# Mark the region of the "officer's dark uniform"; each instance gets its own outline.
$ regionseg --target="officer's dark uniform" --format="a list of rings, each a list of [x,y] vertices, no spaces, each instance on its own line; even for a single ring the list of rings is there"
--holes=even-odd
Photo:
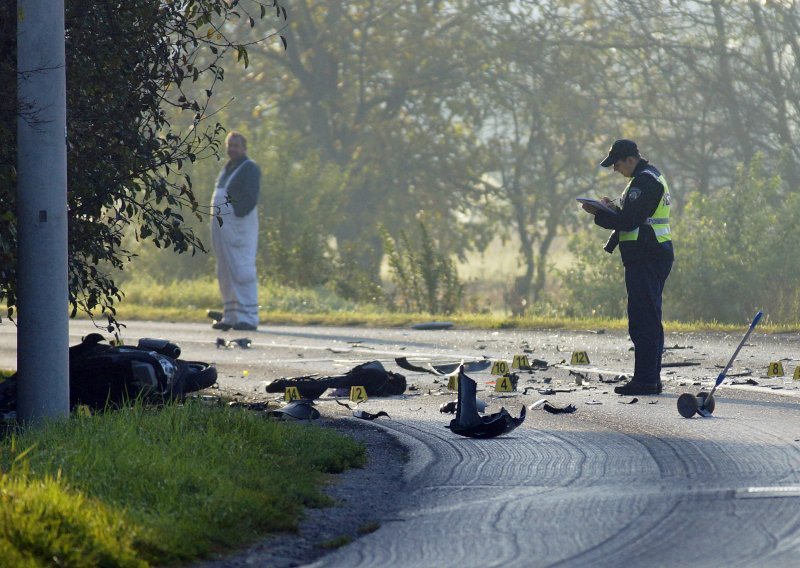
[[[640,158],[630,182],[623,195],[621,210],[616,214],[598,210],[595,216],[595,224],[614,231],[605,248],[611,253],[618,242],[624,268],[628,302],[629,333],[635,347],[635,364],[633,380],[628,385],[614,389],[621,394],[656,394],[661,392],[660,370],[664,343],[664,335],[662,323],[662,292],[674,260],[674,256],[669,223],[670,196],[666,182],[660,172],[646,160]],[[633,141],[621,140],[616,142],[601,165],[608,167],[613,165],[621,152],[624,157],[639,154]]]

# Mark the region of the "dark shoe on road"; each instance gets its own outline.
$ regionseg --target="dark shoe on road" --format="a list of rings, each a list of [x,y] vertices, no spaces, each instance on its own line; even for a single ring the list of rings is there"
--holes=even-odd
[[[233,326],[230,324],[224,322],[218,321],[214,323],[211,325],[212,329],[226,331],[230,330]]]
[[[233,325],[233,329],[239,331],[253,331],[257,330],[257,326],[247,323],[240,322]]]
[[[657,395],[662,392],[662,385],[660,382],[654,383],[647,383],[635,380],[632,380],[625,385],[619,386],[614,388],[614,392],[621,395],[630,396]]]

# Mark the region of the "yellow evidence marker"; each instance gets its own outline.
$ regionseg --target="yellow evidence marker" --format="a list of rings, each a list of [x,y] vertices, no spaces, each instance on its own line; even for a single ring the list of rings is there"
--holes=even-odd
[[[586,365],[590,364],[590,360],[586,351],[576,351],[572,353],[571,362],[572,365]]]
[[[298,388],[294,386],[290,386],[285,388],[284,399],[287,403],[295,400],[300,400],[301,398]]]
[[[781,360],[776,362],[770,362],[768,367],[767,376],[770,377],[784,377],[784,371],[783,366]]]
[[[794,381],[800,381],[800,365],[798,365],[795,369],[794,371],[793,378]]]
[[[448,380],[447,389],[451,391],[458,391],[458,377],[459,373],[457,371],[447,376]]]
[[[504,375],[509,373],[510,371],[507,361],[498,360],[493,363],[490,374],[495,375]]]
[[[495,383],[495,392],[513,392],[513,386],[510,375],[505,375],[498,378]]]
[[[368,397],[364,386],[351,386],[349,399],[351,402],[358,403],[367,401]]]
[[[514,369],[521,369],[530,367],[530,364],[528,360],[527,355],[522,354],[521,356],[520,354],[514,356],[511,367]]]

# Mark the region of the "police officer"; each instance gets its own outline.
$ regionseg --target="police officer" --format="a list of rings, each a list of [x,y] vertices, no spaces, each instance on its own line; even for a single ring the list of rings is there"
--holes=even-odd
[[[662,292],[674,260],[672,238],[669,221],[671,199],[667,183],[662,173],[642,157],[635,142],[626,138],[615,141],[600,166],[608,168],[613,166],[613,170],[629,180],[621,196],[619,208],[607,196],[600,200],[615,212],[608,212],[588,204],[583,205],[583,209],[595,216],[595,224],[614,231],[604,249],[612,253],[618,244],[625,272],[629,333],[635,349],[634,377],[627,384],[614,388],[615,392],[622,395],[657,395],[663,390],[660,375],[664,338],[662,319]]]

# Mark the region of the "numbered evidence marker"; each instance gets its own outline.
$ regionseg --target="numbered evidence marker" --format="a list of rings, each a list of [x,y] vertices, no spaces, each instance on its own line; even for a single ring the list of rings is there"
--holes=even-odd
[[[514,357],[511,365],[512,369],[522,369],[530,367],[530,364],[528,360],[527,355],[521,354],[523,355],[517,354],[519,355],[514,355]]]
[[[494,362],[491,368],[491,375],[502,375],[509,374],[510,370],[507,362],[499,360]]]
[[[513,392],[513,386],[510,375],[505,375],[498,378],[495,383],[495,392]]]
[[[590,360],[586,351],[576,351],[572,353],[571,362],[572,365],[586,365],[590,364]]]
[[[358,403],[367,401],[368,397],[364,386],[351,386],[349,399],[351,402]]]
[[[290,386],[285,388],[284,399],[287,403],[295,400],[300,400],[301,398],[298,388],[295,386]]]
[[[798,365],[795,369],[794,371],[793,378],[794,381],[800,381],[800,365]]]
[[[776,362],[770,362],[768,367],[767,374],[768,377],[784,377],[784,371],[783,366],[781,360]]]

